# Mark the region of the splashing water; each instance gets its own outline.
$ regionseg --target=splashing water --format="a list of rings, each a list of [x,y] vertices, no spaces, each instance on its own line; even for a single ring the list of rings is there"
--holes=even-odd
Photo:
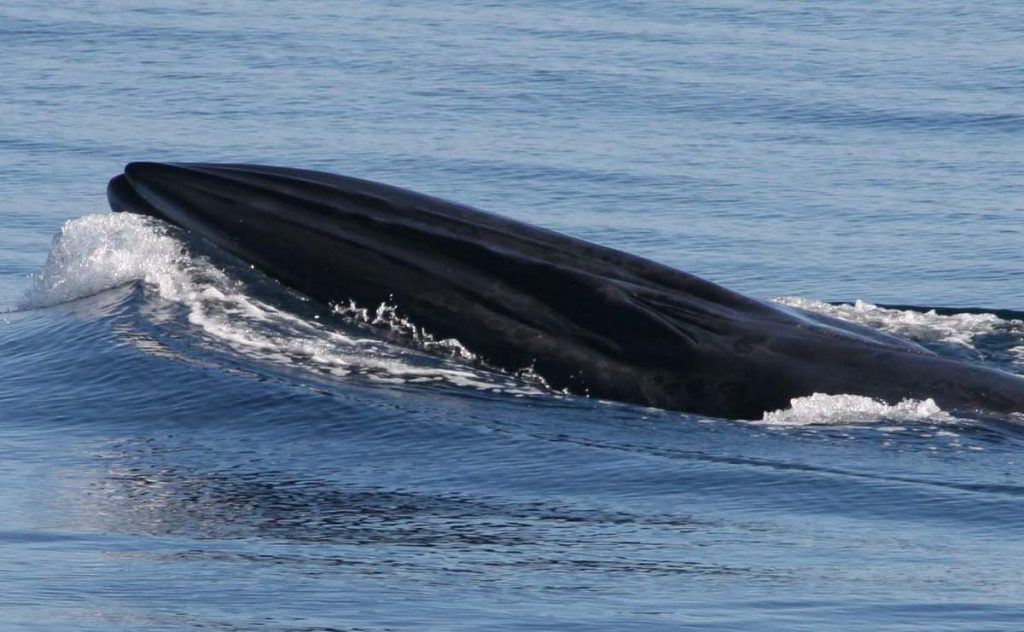
[[[32,284],[18,305],[19,310],[46,307],[88,296],[136,280],[140,280],[157,287],[160,295],[170,298],[181,298],[186,285],[185,272],[188,262],[182,243],[169,235],[165,225],[153,219],[134,214],[101,214],[87,216],[67,221],[54,239],[50,252],[42,270],[33,276]]]
[[[245,284],[223,272],[202,256],[193,256],[165,223],[134,214],[100,214],[86,216],[66,222],[55,239],[48,259],[19,305],[21,309],[46,307],[81,298],[134,281],[140,281],[161,300],[183,307],[187,322],[215,344],[260,360],[297,366],[340,377],[355,374],[374,381],[395,383],[440,382],[483,390],[528,394],[541,393],[544,385],[538,381],[482,370],[466,364],[477,359],[456,340],[437,340],[398,315],[394,307],[383,305],[373,311],[353,305],[334,310],[349,319],[390,332],[413,347],[392,344],[379,338],[360,336],[358,331],[342,331],[279,309],[247,294]]]
[[[934,310],[924,312],[880,307],[876,305],[859,300],[852,304],[834,304],[798,297],[786,296],[773,299],[777,303],[820,313],[883,330],[920,341],[936,341],[954,344],[964,347],[972,347],[975,338],[1003,330],[1024,331],[1024,324],[1019,321],[1008,321],[989,313],[961,313],[946,315],[937,314]]]
[[[918,421],[949,422],[955,419],[941,409],[932,399],[920,400],[907,399],[893,406],[866,396],[852,395],[831,395],[816,393],[809,396],[791,399],[789,408],[765,413],[761,421],[755,423],[777,426],[833,425],[844,425],[874,423],[885,421],[911,422]]]

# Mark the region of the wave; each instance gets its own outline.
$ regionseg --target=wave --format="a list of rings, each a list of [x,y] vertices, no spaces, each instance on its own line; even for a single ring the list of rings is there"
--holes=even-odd
[[[133,214],[95,214],[67,221],[55,237],[49,256],[19,304],[20,309],[36,309],[68,302],[134,281],[143,283],[150,304],[140,308],[144,315],[158,324],[165,324],[179,312],[184,322],[215,350],[225,347],[248,358],[297,367],[338,377],[357,376],[377,382],[402,383],[440,382],[455,386],[522,395],[543,393],[544,387],[537,377],[527,374],[513,376],[478,368],[472,355],[454,340],[436,340],[397,316],[394,309],[385,305],[374,310],[345,305],[306,317],[254,297],[251,287],[232,271],[222,270],[206,257],[192,253],[177,229],[155,219]],[[343,315],[348,323],[331,323],[333,313]],[[381,338],[382,332],[406,344],[394,344]]]

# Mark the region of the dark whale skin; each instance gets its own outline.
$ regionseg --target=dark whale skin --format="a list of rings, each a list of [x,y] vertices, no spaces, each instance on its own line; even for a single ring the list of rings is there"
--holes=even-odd
[[[319,302],[372,307],[387,302],[435,337],[454,338],[491,365],[513,371],[530,366],[554,388],[588,396],[725,418],[752,419],[788,406],[791,399],[816,393],[864,395],[891,403],[907,398],[933,398],[943,409],[1024,412],[1024,379],[1006,372],[938,356],[907,340],[828,317],[759,301],[656,262],[451,202],[380,183],[316,171],[259,165],[134,162],[110,181],[107,193],[112,210],[142,213],[166,220],[200,236]]]

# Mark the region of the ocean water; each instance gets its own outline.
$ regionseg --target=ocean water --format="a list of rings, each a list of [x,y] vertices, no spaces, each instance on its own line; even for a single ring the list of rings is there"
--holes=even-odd
[[[131,160],[246,161],[323,169],[387,182],[470,204],[664,262],[749,294],[827,312],[913,338],[941,353],[1024,373],[1024,12],[1018,2],[680,2],[612,0],[550,2],[38,2],[0,3],[0,630],[1024,630],[1024,418],[957,417],[926,400],[887,406],[856,397],[808,397],[752,423],[714,419],[555,394],[534,377],[487,373],[452,347],[402,342],[403,324],[371,305],[362,320],[332,313],[159,221],[107,213],[105,182]],[[878,307],[887,304],[952,307],[936,312]]]

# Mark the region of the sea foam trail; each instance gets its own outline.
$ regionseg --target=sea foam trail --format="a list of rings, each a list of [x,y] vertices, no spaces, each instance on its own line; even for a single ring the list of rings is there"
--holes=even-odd
[[[278,309],[248,295],[244,284],[225,273],[202,256],[192,256],[166,223],[135,214],[98,214],[67,221],[54,240],[48,259],[18,306],[22,309],[46,307],[80,298],[133,281],[141,281],[161,299],[181,307],[188,323],[216,344],[261,360],[292,365],[337,376],[358,375],[374,381],[399,383],[440,382],[483,390],[528,394],[541,393],[540,385],[511,376],[480,370],[465,363],[473,357],[455,341],[435,340],[420,330],[411,342],[451,357],[436,357],[373,337],[364,337],[350,330],[341,331]],[[408,336],[410,324],[394,315],[394,309],[361,310],[353,308],[338,309],[357,321],[362,313],[371,315],[363,322],[402,336]]]

